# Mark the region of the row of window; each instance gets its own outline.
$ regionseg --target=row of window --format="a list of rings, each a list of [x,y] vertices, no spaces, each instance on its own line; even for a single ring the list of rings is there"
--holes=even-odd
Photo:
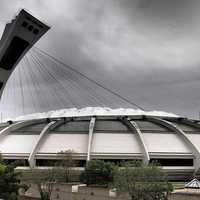
[[[41,24],[37,23],[38,22],[33,19],[27,16],[26,18],[29,22],[30,21],[35,24],[41,28],[43,28],[43,26]]]
[[[26,28],[31,32],[33,32],[33,34],[38,35],[39,33],[39,29],[34,27],[34,26],[30,24],[26,21],[24,21],[23,20],[22,27]]]
[[[151,159],[150,162],[156,162],[160,164],[162,166],[193,166],[193,159]],[[59,160],[51,159],[37,159],[36,162],[36,166],[58,166],[60,161]],[[28,166],[28,161],[26,160],[4,160],[8,163],[11,163],[15,161],[17,161],[17,164],[20,166]],[[118,165],[119,167],[123,163],[127,161],[132,161],[130,160],[123,160],[115,159],[112,159],[108,160],[103,160],[106,162],[111,162]],[[74,160],[74,167],[85,167],[86,163],[86,160]]]

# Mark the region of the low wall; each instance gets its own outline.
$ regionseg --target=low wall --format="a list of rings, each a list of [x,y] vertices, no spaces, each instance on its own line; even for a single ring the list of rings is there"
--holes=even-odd
[[[200,200],[200,194],[185,194],[187,193],[181,194],[179,193],[175,194],[177,193],[172,193],[170,196],[169,200]]]
[[[25,196],[20,196],[20,200],[40,200],[40,198],[29,197]]]

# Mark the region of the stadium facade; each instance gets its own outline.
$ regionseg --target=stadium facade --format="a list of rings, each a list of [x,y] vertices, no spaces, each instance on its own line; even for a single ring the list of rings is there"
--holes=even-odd
[[[168,172],[183,175],[191,175],[195,172],[198,173],[200,166],[200,124],[196,121],[191,120],[184,118],[147,116],[143,115],[141,116],[104,116],[53,118],[27,120],[15,122],[10,121],[6,123],[2,123],[0,129],[0,149],[3,155],[4,159],[14,160],[18,159],[23,160],[27,160],[31,167],[40,166],[47,166],[47,163],[52,163],[58,159],[57,153],[61,151],[72,149],[74,159],[78,161],[79,166],[83,166],[85,162],[91,159],[101,159],[116,162],[130,160],[142,160],[146,163],[157,160]]]
[[[77,161],[77,165],[82,166],[88,161],[92,159],[101,159],[116,162],[131,160],[141,160],[146,163],[156,160],[160,163],[168,173],[180,178],[181,177],[190,176],[194,173],[198,174],[200,170],[200,125],[198,121],[178,117],[141,115],[124,115],[119,112],[119,115],[111,116],[98,115],[94,116],[85,116],[49,118],[14,121],[10,121],[0,124],[0,150],[4,159],[11,160],[25,160],[30,167],[43,166],[47,166],[50,162],[51,164],[58,159],[57,153],[61,151],[73,150],[73,158]],[[10,23],[6,25],[0,44],[0,94],[2,94],[3,89],[9,77],[16,66],[25,54],[49,28],[49,27],[23,10],[22,10],[16,18]]]

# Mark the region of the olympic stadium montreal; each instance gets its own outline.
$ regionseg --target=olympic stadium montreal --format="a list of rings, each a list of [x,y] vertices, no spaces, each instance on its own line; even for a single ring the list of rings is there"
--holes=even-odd
[[[198,120],[193,120],[168,113],[156,112],[146,112],[142,110],[121,109],[111,110],[100,108],[88,109],[76,110],[73,112],[69,109],[60,113],[56,113],[49,115],[33,115],[13,121],[11,120],[0,124],[0,151],[4,159],[9,160],[25,160],[30,167],[34,167],[47,166],[56,160],[58,151],[73,150],[73,157],[76,161],[78,167],[83,167],[88,160],[95,159],[99,159],[116,162],[131,160],[141,160],[146,163],[157,160],[169,174],[175,177],[189,177],[194,173],[198,174],[200,170],[200,124]],[[2,95],[6,83],[12,73],[20,61],[33,46],[50,28],[24,10],[19,11],[21,12],[8,24],[7,23],[0,42],[0,95]],[[104,87],[103,89],[109,92],[125,101],[125,98]],[[92,81],[80,73],[79,74],[88,81]],[[37,61],[36,54],[31,57]],[[93,84],[99,85],[97,82],[93,81]]]

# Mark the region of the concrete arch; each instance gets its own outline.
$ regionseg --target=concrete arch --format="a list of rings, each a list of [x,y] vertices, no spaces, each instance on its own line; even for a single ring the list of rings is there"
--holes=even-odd
[[[141,145],[143,156],[143,162],[146,164],[148,164],[150,160],[150,158],[148,150],[143,138],[142,133],[136,122],[130,120],[130,118],[124,117],[126,118],[121,118],[121,121],[131,130],[135,133],[136,133],[138,137],[139,143]]]
[[[194,163],[195,171],[196,173],[200,168],[200,153],[198,149],[196,147],[183,131],[177,126],[171,122],[170,122],[166,120],[154,117],[147,116],[146,118],[147,120],[163,126],[164,126],[173,131],[181,137],[179,138],[183,138],[182,139],[188,146],[191,150],[193,154],[195,157]]]
[[[46,134],[51,130],[55,128],[61,124],[64,123],[64,120],[55,120],[51,122],[46,125],[41,132],[38,139],[37,139],[36,143],[33,148],[29,156],[28,161],[31,168],[34,168],[35,166],[35,156],[41,144],[45,134]]]
[[[47,120],[45,119],[39,119],[37,120],[31,120],[16,122],[7,127],[0,131],[0,138],[9,133],[12,131],[14,131],[23,127],[30,125],[32,125],[44,122]]]
[[[93,135],[95,124],[96,118],[94,117],[92,117],[90,121],[89,128],[88,141],[87,156],[87,161],[89,161],[90,160],[91,150],[92,143]]]

